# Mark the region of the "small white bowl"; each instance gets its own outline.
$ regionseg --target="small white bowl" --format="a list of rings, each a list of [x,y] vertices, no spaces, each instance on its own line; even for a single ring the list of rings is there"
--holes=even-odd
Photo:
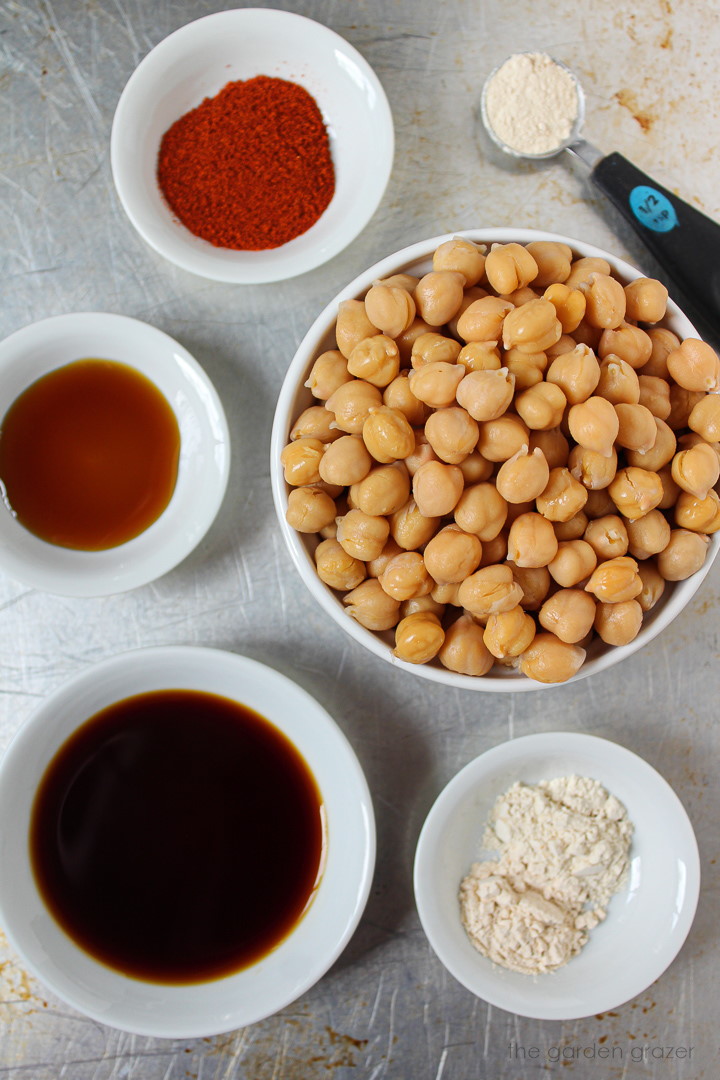
[[[455,673],[443,667],[436,661],[416,666],[399,660],[393,655],[394,633],[379,634],[367,630],[348,615],[339,596],[318,578],[313,559],[317,538],[297,533],[286,521],[288,489],[279,458],[295,419],[304,408],[318,403],[304,384],[315,359],[323,350],[335,348],[334,328],[339,304],[342,300],[363,297],[374,281],[402,271],[419,276],[432,269],[432,253],[440,244],[454,236],[463,236],[477,243],[527,243],[540,240],[559,241],[570,246],[577,256],[594,256],[606,259],[622,281],[630,281],[642,275],[641,271],[613,255],[590,244],[560,235],[527,229],[489,228],[462,231],[425,240],[390,255],[361,274],[337,294],[319,315],[300,344],[287,372],[277,402],[271,441],[271,480],[276,511],[282,534],[300,576],[322,608],[355,640],[386,661],[418,676],[454,687],[481,691],[512,692],[551,689],[556,684],[543,684],[530,679],[509,668],[496,666],[489,675],[477,678]],[[703,567],[689,579],[668,586],[658,604],[645,615],[641,631],[630,645],[619,647],[606,646],[598,637],[590,646],[585,663],[569,683],[575,682],[606,669],[628,657],[657,636],[689,602],[708,573],[720,547],[720,532],[711,536],[709,552]],[[662,324],[682,338],[700,335],[674,302],[669,301],[667,314]]]
[[[230,461],[230,441],[226,419],[217,393],[199,364],[182,346],[160,330],[135,319],[108,313],[75,313],[45,319],[21,329],[0,342],[0,420],[25,388],[52,370],[79,359],[96,358],[123,362],[141,372],[157,386],[174,410],[180,430],[181,445],[176,486],[168,506],[153,524],[129,542],[101,551],[74,550],[47,543],[25,529],[9,511],[4,503],[0,504],[0,568],[19,580],[47,592],[70,596],[101,596],[124,591],[148,583],[173,568],[195,548],[214,520],[226,490]]]
[[[169,1038],[191,1038],[213,1035],[259,1021],[295,1000],[319,979],[339,955],[357,926],[367,899],[374,869],[375,831],[371,799],[362,770],[349,743],[334,721],[307,693],[279,673],[245,657],[216,650],[191,647],[163,647],[128,652],[91,667],[47,698],[11,743],[0,768],[0,921],[30,970],[64,1001],[97,1021],[142,1035]],[[98,962],[74,944],[49,914],[38,892],[30,865],[28,838],[31,809],[36,789],[53,755],[79,725],[109,704],[139,693],[172,688],[210,692],[244,703],[274,724],[300,751],[315,779],[325,806],[328,840],[325,868],[312,903],[290,935],[254,965],[233,975],[193,985],[167,986],[128,977]]]
[[[584,734],[559,732],[531,735],[500,744],[471,762],[446,785],[428,814],[417,845],[414,870],[415,895],[421,923],[435,953],[451,974],[474,994],[493,1005],[529,1018],[569,1021],[613,1009],[645,990],[673,961],[690,930],[698,900],[700,880],[699,856],[693,829],[681,802],[666,781],[643,759],[612,741]],[[567,965],[545,976],[528,976],[494,965],[473,947],[460,921],[459,886],[473,862],[497,855],[482,852],[482,834],[495,800],[515,781],[530,783],[573,774],[595,778],[623,803],[634,826],[628,885],[611,899],[606,920],[592,931],[587,945]]]
[[[323,25],[298,14],[260,7],[218,12],[183,26],[161,42],[144,58],[127,83],[116,108],[111,137],[111,164],[118,195],[134,227],[157,252],[184,269],[209,279],[239,283],[264,283],[290,278],[317,267],[344,249],[365,227],[382,199],[392,167],[394,144],[392,115],[382,86],[368,63],[345,39]],[[334,198],[321,217],[307,232],[280,247],[265,251],[238,251],[218,248],[195,236],[176,219],[160,192],[156,178],[157,158],[162,136],[176,120],[230,83],[259,75],[282,78],[303,86],[316,100],[328,131],[336,179]]]

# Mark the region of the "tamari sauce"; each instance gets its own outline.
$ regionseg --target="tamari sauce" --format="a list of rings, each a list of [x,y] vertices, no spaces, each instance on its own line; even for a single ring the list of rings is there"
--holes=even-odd
[[[44,774],[34,805],[30,836],[31,862],[43,899],[59,924],[88,953],[123,973],[149,981],[178,984],[202,981],[242,970],[268,953],[291,932],[312,898],[322,870],[325,839],[321,795],[301,754],[277,728],[249,708],[220,696],[189,690],[163,690],[131,697],[108,707],[84,723],[60,749]]]

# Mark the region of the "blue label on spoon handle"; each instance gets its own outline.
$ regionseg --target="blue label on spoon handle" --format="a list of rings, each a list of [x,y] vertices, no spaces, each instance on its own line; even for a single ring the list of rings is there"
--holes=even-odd
[[[662,193],[651,186],[641,185],[633,188],[629,196],[629,204],[636,219],[645,227],[653,231],[662,233],[671,231],[679,223],[672,202]]]

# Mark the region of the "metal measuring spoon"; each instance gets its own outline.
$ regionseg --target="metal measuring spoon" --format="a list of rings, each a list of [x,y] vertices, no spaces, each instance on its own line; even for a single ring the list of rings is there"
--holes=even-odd
[[[481,96],[481,118],[487,134],[502,151],[518,159],[538,160],[552,157],[566,150],[590,169],[591,180],[613,203],[685,296],[681,302],[695,308],[716,335],[720,336],[720,225],[659,184],[616,151],[606,155],[580,135],[585,115],[585,100],[582,87],[576,75],[560,61],[552,60],[572,77],[577,93],[577,115],[568,138],[548,151],[536,154],[520,152],[503,141],[492,128],[487,111],[487,95],[490,82],[503,65],[498,65],[486,79]]]

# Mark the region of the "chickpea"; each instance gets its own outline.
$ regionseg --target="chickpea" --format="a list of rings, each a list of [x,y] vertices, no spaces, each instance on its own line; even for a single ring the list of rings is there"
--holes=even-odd
[[[415,449],[415,434],[405,415],[398,410],[383,405],[372,409],[363,426],[362,439],[373,458],[382,463],[388,463],[405,458]]]
[[[288,495],[288,502],[285,516],[289,526],[302,533],[316,533],[334,521],[337,512],[334,500],[325,492],[319,488],[307,486],[293,488]]]
[[[638,379],[640,392],[639,403],[649,409],[652,414],[662,420],[667,420],[671,413],[672,409],[669,383],[664,379],[644,374],[641,374]]]
[[[652,350],[652,343],[647,333],[635,325],[622,321],[619,326],[611,329],[605,329],[601,335],[597,347],[598,353],[603,359],[609,355],[615,355],[626,361],[634,369],[640,369],[646,364],[650,357]]]
[[[400,272],[389,277],[377,280],[373,284],[402,288],[412,293],[419,282],[419,278],[408,273]]]
[[[419,335],[413,344],[411,355],[411,365],[413,369],[417,370],[432,362],[442,362],[455,365],[461,350],[460,343],[454,339],[433,331]]]
[[[579,511],[565,522],[553,522],[553,526],[556,537],[559,542],[583,538],[589,522],[590,521],[583,510]]]
[[[399,602],[428,595],[430,594],[435,584],[427,570],[422,554],[417,551],[402,551],[389,560],[384,570],[379,576],[379,582],[385,592]]]
[[[536,627],[533,618],[518,605],[508,611],[492,614],[488,617],[483,637],[484,642],[491,654],[498,659],[517,657],[529,647],[536,633]]]
[[[423,426],[430,412],[429,407],[415,397],[411,389],[407,373],[401,372],[384,390],[382,396],[382,403],[391,408],[396,409],[403,413],[412,427]]]
[[[366,570],[369,577],[376,578],[380,578],[390,560],[396,555],[403,551],[391,536],[389,537],[380,554],[375,560],[369,560],[366,564]]]
[[[598,603],[595,615],[594,627],[601,639],[607,644],[615,646],[625,646],[635,639],[642,626],[643,610],[639,602],[635,598],[624,602],[614,603]]]
[[[639,563],[638,570],[643,586],[642,591],[636,598],[643,612],[647,612],[653,608],[662,596],[665,588],[665,580],[659,572],[653,560],[646,560]]]
[[[493,475],[493,467],[491,461],[487,460],[480,452],[476,450],[469,454],[460,462],[459,467],[463,475],[465,484],[469,486],[488,480]]]
[[[609,457],[607,457],[597,452],[577,445],[571,450],[568,461],[568,466],[574,478],[578,480],[591,491],[605,488],[610,485],[617,473],[617,454],[613,447]]]
[[[499,370],[502,366],[499,349],[494,341],[472,341],[462,347],[457,356],[457,362],[465,367],[466,372],[484,370]]]
[[[492,288],[499,294],[508,294],[528,284],[535,279],[538,273],[538,264],[525,246],[516,243],[496,244],[492,245],[485,262],[485,275]]]
[[[633,558],[644,560],[662,551],[668,545],[671,530],[668,521],[659,509],[654,509],[642,518],[627,523],[628,549]]]
[[[458,598],[459,583],[451,583],[444,585],[436,585],[431,594],[431,598],[445,607],[449,605],[458,607],[462,606]]]
[[[509,300],[516,307],[527,302],[532,299],[539,299],[540,297],[536,291],[528,286],[523,286],[508,294],[503,294],[503,298]]]
[[[508,460],[514,455],[518,453],[523,446],[527,447],[529,442],[529,430],[519,417],[508,414],[504,415],[494,420],[484,422],[480,428],[477,444],[478,450],[484,458],[491,462],[503,462]]]
[[[302,412],[295,422],[290,432],[290,440],[294,441],[300,438],[314,438],[324,443],[333,441],[340,436],[341,432],[332,423],[334,419],[333,414],[323,406],[311,406]]]
[[[372,560],[380,556],[389,535],[390,527],[386,517],[369,515],[358,509],[351,509],[339,519],[336,538],[346,552],[355,558],[364,561]]]
[[[659,377],[667,380],[670,376],[667,367],[667,356],[680,346],[680,339],[672,332],[663,328],[651,327],[647,332],[651,342],[651,352],[650,357],[642,369],[642,373],[650,376]]]
[[[530,452],[537,448],[542,450],[551,469],[564,467],[568,461],[570,450],[569,444],[559,427],[545,430],[533,430],[529,436],[529,446]]]
[[[507,504],[492,483],[480,483],[466,488],[457,503],[454,513],[455,522],[464,531],[475,535],[484,543],[495,538],[504,527],[508,510]]]
[[[395,632],[395,644],[394,655],[399,659],[410,663],[419,664],[426,663],[437,655],[444,642],[445,635],[438,617],[433,612],[423,611],[408,615],[398,623]]]
[[[720,478],[720,462],[716,453],[708,444],[702,442],[687,449],[679,451],[672,460],[671,471],[672,478],[681,489],[700,499],[704,499]]]
[[[694,404],[688,416],[687,425],[709,443],[715,443],[720,441],[720,395],[714,394],[703,395],[699,401]]]
[[[553,304],[564,335],[569,334],[577,328],[584,316],[586,308],[586,302],[584,294],[579,289],[573,289],[562,283],[555,282],[546,289],[543,298]]]
[[[456,395],[458,404],[466,410],[471,417],[478,421],[486,421],[496,419],[504,414],[513,398],[515,381],[506,368],[496,370],[473,371],[464,375],[457,387]]]
[[[515,581],[523,591],[522,607],[527,611],[535,611],[539,609],[548,593],[552,584],[548,567],[521,567],[509,560],[506,564],[510,567]]]
[[[413,322],[416,314],[415,302],[409,291],[401,286],[389,285],[385,283],[376,283],[370,289],[365,298],[365,307],[368,318],[382,333],[394,339],[407,330]]]
[[[538,511],[546,518],[553,522],[567,522],[583,509],[588,497],[587,489],[576,479],[566,467],[553,468],[549,473],[548,481],[544,489],[536,498]]]
[[[326,446],[319,440],[314,438],[299,438],[285,446],[279,458],[283,467],[285,482],[293,486],[306,486],[318,482],[321,478],[319,467]]]
[[[449,321],[457,312],[463,299],[465,280],[463,274],[449,270],[434,270],[424,275],[419,281],[414,293],[414,298],[420,317],[431,326],[441,326]]]
[[[421,513],[428,517],[443,517],[453,511],[464,489],[464,478],[461,470],[458,466],[436,461],[430,461],[421,466],[414,475],[412,487],[414,499]]]
[[[533,286],[544,287],[560,282],[564,282],[571,270],[572,254],[571,248],[564,243],[553,241],[532,241],[526,245],[526,250],[531,254],[537,265],[537,273],[533,279]]]
[[[463,407],[450,407],[449,408],[437,410],[429,416],[424,429],[426,438],[438,458],[450,464],[460,464],[475,448],[479,434],[479,428],[477,423]]]
[[[437,271],[444,270],[454,271],[461,274],[466,288],[477,284],[483,276],[485,265],[485,249],[461,237],[456,236],[440,245],[433,254],[433,269]]]
[[[542,450],[538,449],[529,454],[527,446],[523,446],[516,454],[501,465],[496,477],[496,488],[506,502],[516,504],[534,500],[545,490],[549,479],[549,468]]]
[[[583,290],[586,300],[586,308],[585,319],[591,327],[606,329],[613,329],[621,325],[625,317],[626,309],[626,301],[623,285],[609,274],[599,273],[592,273],[583,285]],[[609,350],[617,353],[616,349]]]
[[[406,331],[396,337],[396,342],[400,355],[401,367],[409,367],[411,363],[412,350],[416,340],[426,333],[434,332],[434,328],[421,319],[416,317]]]
[[[476,535],[467,533],[455,525],[449,525],[442,529],[427,543],[423,555],[425,566],[432,579],[439,585],[459,583],[469,576],[479,567],[483,552],[483,545]]]
[[[485,644],[483,628],[477,624],[470,614],[463,614],[452,623],[445,632],[445,640],[438,654],[438,658],[443,666],[457,673],[479,677],[485,675],[493,667],[494,657]]]
[[[319,464],[319,478],[328,483],[349,486],[362,480],[369,472],[372,465],[372,459],[361,437],[356,435],[346,435],[327,446]]]
[[[665,316],[668,297],[668,290],[662,283],[655,279],[640,277],[625,286],[625,292],[627,305],[626,310],[627,317],[635,322],[657,323]]]
[[[590,577],[584,590],[591,593],[600,601],[604,603],[619,603],[634,599],[642,590],[642,582],[639,575],[637,561],[627,556],[612,558],[599,564]]]
[[[366,338],[374,336],[378,333],[378,328],[372,324],[367,315],[364,301],[350,300],[340,301],[335,330],[337,347],[343,356],[348,360],[356,345]]]
[[[526,389],[542,381],[544,372],[547,365],[547,358],[544,352],[532,353],[522,353],[518,349],[512,348],[505,351],[503,359],[504,366],[514,378],[516,392]]]
[[[707,396],[703,391],[690,391],[676,384],[671,384],[669,389],[670,407],[670,412],[667,418],[667,422],[670,428],[675,431],[688,426],[690,414],[697,403]]]
[[[584,508],[588,518],[593,520],[605,516],[609,514],[616,515],[616,508],[606,488],[588,491],[588,498]]]
[[[320,355],[313,364],[304,386],[309,389],[314,397],[320,400],[326,400],[342,384],[349,381],[352,377],[348,371],[346,358],[337,350],[328,350]]]
[[[637,404],[640,400],[640,389],[639,378],[636,372],[626,361],[611,353],[605,357],[600,365],[600,377],[597,388],[597,394],[615,405],[622,403],[631,404]]]
[[[400,366],[399,351],[395,342],[389,337],[383,334],[378,334],[361,340],[353,349],[348,360],[348,371],[357,378],[381,388],[385,387],[398,376]]]
[[[701,436],[694,432],[688,431],[679,437],[677,441],[677,445],[680,450],[685,450],[700,445],[704,445],[709,446],[720,460],[720,443],[707,443]]]
[[[572,262],[569,276],[565,279],[565,283],[571,287],[575,288],[582,284],[589,282],[590,278],[593,273],[598,273],[606,275],[611,275],[611,269],[610,265],[606,260],[599,257],[581,257]]]
[[[597,558],[593,549],[585,540],[578,540],[559,542],[556,556],[548,563],[548,569],[553,579],[563,588],[570,588],[577,585],[592,574],[597,564]]]
[[[434,613],[441,620],[446,610],[446,605],[440,603],[433,599],[432,595],[428,595],[414,598],[401,602],[400,607],[400,613],[401,619],[416,612],[427,611]]]
[[[540,383],[522,392],[515,400],[515,409],[530,430],[547,430],[558,427],[562,420],[567,401],[563,392],[558,386],[550,383]]]
[[[664,511],[674,507],[678,499],[681,490],[672,477],[671,463],[658,470],[657,474],[661,481],[663,489],[663,496],[657,508]]]
[[[543,683],[552,684],[565,682],[574,676],[583,664],[586,654],[585,650],[577,645],[564,642],[551,633],[542,633],[536,635],[530,646],[520,659],[519,670],[528,677]]]
[[[414,499],[410,499],[401,509],[390,516],[390,529],[392,537],[401,548],[408,551],[420,549],[432,538],[437,530],[440,519],[433,517],[428,518],[422,515]]]
[[[595,599],[583,590],[563,588],[545,601],[540,610],[538,618],[541,626],[565,643],[576,644],[584,639],[592,630],[596,607]]]
[[[507,554],[507,536],[505,531],[501,531],[498,535],[491,540],[482,542],[482,556],[477,568],[493,565],[505,561]]]
[[[547,382],[556,384],[560,387],[570,405],[576,405],[588,400],[596,388],[600,378],[600,367],[592,350],[583,345],[578,345],[575,349],[554,359],[549,368],[546,375]]]
[[[555,308],[550,301],[537,297],[513,309],[506,317],[503,324],[503,344],[505,349],[515,348],[522,352],[533,353],[543,351],[558,341],[562,334],[562,327],[557,317]]]
[[[376,578],[367,578],[343,597],[343,602],[349,615],[367,629],[378,632],[386,631],[394,627],[399,619],[400,604],[385,592]]]
[[[613,450],[613,445],[618,435],[619,427],[618,415],[611,403],[598,396],[594,396],[581,403],[570,407],[568,414],[568,422],[570,433],[578,445],[606,457],[611,457]]]
[[[347,553],[336,539],[326,539],[319,544],[315,551],[315,558],[317,573],[321,580],[331,588],[339,591],[346,592],[358,586],[366,578],[366,570],[363,562],[353,557]]]
[[[696,532],[711,534],[717,532],[720,527],[720,499],[715,491],[711,489],[705,498],[701,499],[685,491],[681,492],[675,507],[675,521],[678,526]]]
[[[601,561],[623,556],[627,553],[629,545],[629,527],[618,514],[607,514],[590,521],[586,529],[583,538],[593,549],[599,561]]]
[[[407,502],[410,492],[410,484],[409,475],[403,462],[397,462],[391,464],[377,466],[371,469],[364,479],[351,487],[350,494],[356,507],[370,515],[387,515],[395,512]]]
[[[657,564],[659,572],[666,581],[674,581],[685,580],[701,568],[705,561],[709,545],[709,536],[681,528],[671,530],[670,541],[664,550],[657,557]]]
[[[502,336],[502,329],[505,318],[515,308],[512,303],[499,297],[491,296],[485,296],[472,302],[465,310],[457,320],[457,332],[460,339],[466,343],[483,342],[491,342],[495,345]]]
[[[508,537],[508,559],[520,567],[537,567],[548,566],[556,556],[558,551],[558,542],[551,523],[539,513],[529,512],[519,516],[511,525]]]
[[[631,521],[641,518],[659,505],[663,494],[662,482],[657,474],[646,469],[631,466],[618,471],[615,478],[609,486],[609,493],[615,504],[625,518]]]
[[[337,428],[349,434],[360,434],[371,409],[382,404],[382,395],[379,388],[363,380],[352,379],[350,382],[342,384],[326,401],[326,407],[334,416],[334,422]]]
[[[553,360],[558,356],[565,354],[564,353],[573,351],[577,344],[572,336],[563,333],[556,343],[550,346],[544,351],[549,361]]]
[[[452,364],[441,361],[432,361],[409,373],[409,382],[410,388],[415,397],[427,405],[436,408],[447,407],[455,403],[457,389],[461,381],[466,375],[466,369],[461,364]]]
[[[655,422],[657,430],[655,440],[650,450],[643,452],[635,450],[627,450],[626,457],[628,465],[656,472],[671,461],[676,451],[677,441],[674,433],[667,423],[655,417]]]
[[[483,617],[510,610],[522,601],[522,589],[515,581],[510,567],[504,564],[486,567],[471,574],[458,586],[458,598],[462,606],[473,615]]]
[[[703,341],[693,338],[686,338],[677,349],[669,353],[667,357],[668,374],[682,387],[691,391],[713,391],[720,388],[720,360],[714,350]]]
[[[617,446],[645,453],[653,448],[657,435],[657,429],[653,413],[642,404],[633,404],[619,403],[615,408],[619,424],[616,440]]]

